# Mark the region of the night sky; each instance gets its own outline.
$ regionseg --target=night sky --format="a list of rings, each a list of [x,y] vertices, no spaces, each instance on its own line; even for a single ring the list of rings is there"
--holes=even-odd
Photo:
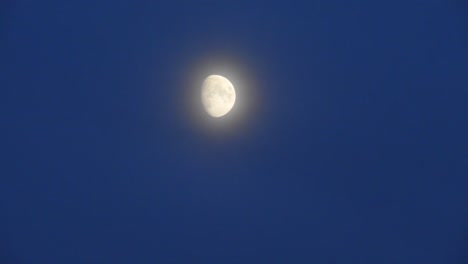
[[[156,263],[160,264],[339,263],[468,263],[468,5],[464,1],[410,0],[378,1],[319,0],[313,1],[172,1],[58,0],[40,1],[0,0],[0,156],[0,264]],[[210,74],[222,74],[233,82],[239,97],[233,111],[217,120],[205,114],[200,101],[200,83]]]

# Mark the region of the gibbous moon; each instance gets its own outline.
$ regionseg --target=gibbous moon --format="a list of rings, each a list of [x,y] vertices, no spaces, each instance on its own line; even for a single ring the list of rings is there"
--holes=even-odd
[[[225,115],[233,108],[236,99],[236,95],[234,87],[230,81],[224,77],[219,75],[209,75],[204,81],[202,87],[201,97],[203,106],[208,114],[214,117],[220,117]]]

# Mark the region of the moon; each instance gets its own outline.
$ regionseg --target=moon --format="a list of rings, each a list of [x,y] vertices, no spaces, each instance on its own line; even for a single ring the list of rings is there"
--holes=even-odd
[[[225,115],[230,112],[234,105],[236,100],[236,95],[234,87],[232,83],[226,78],[222,76],[218,75],[209,75],[204,81],[202,85],[202,89],[201,94],[202,103],[207,113],[213,117],[220,117]]]

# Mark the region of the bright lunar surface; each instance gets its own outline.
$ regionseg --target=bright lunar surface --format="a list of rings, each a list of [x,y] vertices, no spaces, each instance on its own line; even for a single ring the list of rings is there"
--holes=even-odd
[[[204,80],[202,87],[202,91],[201,95],[202,103],[207,113],[214,117],[220,117],[225,115],[231,110],[235,103],[236,97],[235,91],[234,87],[230,81],[224,77],[219,75],[210,75]]]

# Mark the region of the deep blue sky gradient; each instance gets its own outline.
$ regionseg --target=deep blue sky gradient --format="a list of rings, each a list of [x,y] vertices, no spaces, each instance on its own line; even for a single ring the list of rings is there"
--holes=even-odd
[[[468,8],[463,1],[372,0],[350,1],[259,2],[223,1],[109,1],[11,1],[0,2],[0,110],[2,134],[0,177],[0,263],[113,263],[380,263],[468,263]],[[199,103],[199,84],[210,73],[226,73],[237,87],[240,97],[233,112],[218,121],[206,117]]]

